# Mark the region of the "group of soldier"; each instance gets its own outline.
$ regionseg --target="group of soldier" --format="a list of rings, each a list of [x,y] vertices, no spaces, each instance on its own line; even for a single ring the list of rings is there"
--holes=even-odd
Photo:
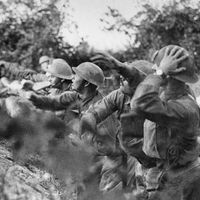
[[[67,137],[75,143],[80,140],[94,149],[92,156],[92,169],[83,179],[86,189],[89,182],[88,176],[94,176],[98,183],[99,190],[103,193],[118,191],[129,194],[129,199],[174,200],[197,200],[200,195],[200,168],[198,139],[200,120],[200,114],[195,95],[188,85],[198,81],[193,58],[187,50],[179,46],[169,45],[155,52],[150,61],[144,60],[136,60],[130,63],[123,63],[106,53],[98,53],[88,62],[82,63],[76,67],[72,67],[64,60],[59,58],[51,59],[47,56],[42,56],[39,61],[41,67],[40,72],[18,68],[7,62],[0,62],[1,86],[1,92],[6,88],[12,89],[12,83],[17,80],[20,90],[23,90],[23,96],[37,109],[54,111],[57,117],[63,120],[65,124],[71,128],[70,133],[66,133]],[[121,76],[120,87],[106,95],[101,94],[101,87],[104,83],[105,78],[103,70],[97,65],[105,64],[111,71],[115,71]],[[5,96],[5,91],[0,93]]]

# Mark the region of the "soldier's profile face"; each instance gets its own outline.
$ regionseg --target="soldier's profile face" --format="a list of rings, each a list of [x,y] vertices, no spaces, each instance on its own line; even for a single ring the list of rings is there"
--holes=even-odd
[[[40,67],[41,65],[41,70],[44,71],[46,71],[48,67],[49,63],[50,62],[45,62],[41,63]]]
[[[84,82],[84,78],[83,80],[80,76],[79,77],[76,73],[74,77],[72,80],[72,90],[75,90],[79,92],[82,88]]]
[[[48,81],[52,84],[54,84],[55,80],[56,82],[56,77],[54,75],[50,74],[49,76],[48,74]]]

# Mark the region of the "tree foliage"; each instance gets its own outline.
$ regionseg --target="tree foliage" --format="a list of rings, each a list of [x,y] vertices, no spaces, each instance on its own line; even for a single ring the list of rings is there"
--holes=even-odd
[[[147,3],[143,5],[143,9],[135,15],[129,19],[127,19],[120,14],[118,10],[110,8],[106,15],[107,16],[105,20],[101,20],[105,23],[105,29],[108,31],[116,30],[127,35],[129,38],[130,43],[127,47],[127,49],[124,53],[124,57],[121,59],[128,60],[142,58],[146,59],[150,57],[153,51],[162,47],[169,44],[176,44],[184,47],[193,53],[194,55],[197,66],[200,64],[200,59],[198,55],[200,54],[200,15],[199,10],[200,6],[199,3],[193,4],[191,0],[176,0],[172,1],[168,4],[163,5],[161,9],[154,8],[153,6]],[[114,19],[110,24],[107,19],[108,17]]]
[[[0,22],[0,35],[1,33],[0,42],[0,57],[5,60],[14,62],[18,62],[22,65],[32,68],[37,66],[38,60],[41,55],[48,55],[54,57],[62,57],[66,55],[68,51],[73,51],[71,45],[64,43],[63,38],[59,34],[61,28],[64,22],[68,21],[68,27],[76,25],[73,22],[64,18],[69,15],[64,15],[56,5],[61,2],[59,0],[55,0],[49,1],[41,0],[39,1],[35,0],[31,1],[27,0],[14,0],[10,1],[8,0],[6,1],[0,1],[0,16],[2,16],[2,20]],[[63,6],[65,10],[69,9],[69,5],[67,0]]]

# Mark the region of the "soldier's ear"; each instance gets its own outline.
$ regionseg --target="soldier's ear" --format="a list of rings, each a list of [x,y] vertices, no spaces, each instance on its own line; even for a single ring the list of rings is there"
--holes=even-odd
[[[88,87],[90,83],[86,81],[84,86],[87,87]]]

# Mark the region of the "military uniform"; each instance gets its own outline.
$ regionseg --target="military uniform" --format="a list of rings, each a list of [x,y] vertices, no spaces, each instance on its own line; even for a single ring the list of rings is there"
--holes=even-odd
[[[122,132],[121,128],[120,117],[121,115],[130,111],[130,99],[131,99],[130,95],[125,92],[123,87],[114,91],[109,94],[101,100],[94,105],[93,110],[88,112],[92,113],[96,120],[97,124],[99,124],[110,116],[112,116],[115,112],[117,120],[114,121],[115,125],[115,128],[113,128],[111,137],[113,138],[109,143],[110,147],[110,151],[109,151],[105,154],[103,167],[102,172],[102,176],[100,184],[100,190],[106,191],[115,188],[116,184],[122,183],[122,186],[131,189],[135,188],[137,186],[134,184],[135,180],[135,173],[134,169],[137,162],[135,158],[131,156],[127,156],[123,150],[121,149],[121,145],[118,143],[121,143]],[[115,148],[113,148],[113,144],[115,144]],[[108,152],[112,152],[110,155]],[[138,139],[140,140],[142,136]]]
[[[72,120],[72,119],[77,118],[79,119],[84,112],[88,109],[90,105],[92,105],[97,101],[102,98],[102,95],[97,91],[92,95],[83,100],[80,95],[80,94],[74,91],[66,91],[59,95],[53,96],[46,96],[32,95],[30,99],[35,106],[41,109],[51,110],[54,111],[58,111],[65,110],[65,115],[63,120],[67,123]]]
[[[97,91],[89,96],[85,99],[82,99],[80,94],[74,91],[67,91],[61,95],[53,97],[46,97],[32,96],[30,100],[32,101],[35,106],[42,109],[59,110],[66,109],[65,116],[65,121],[69,126],[69,128],[73,127],[74,122],[76,127],[77,127],[79,120],[83,114],[89,111],[93,111],[96,105],[95,104],[98,100],[102,99],[102,95]],[[96,169],[93,173],[88,176],[94,176],[97,178],[99,174],[98,172],[101,167],[101,156],[108,152],[113,153],[108,147],[110,139],[112,140],[115,139],[112,135],[113,133],[113,128],[115,128],[115,124],[112,116],[98,125],[98,134],[94,136],[87,133],[82,138],[84,142],[93,146],[95,151],[93,152],[93,156],[94,162],[91,167]],[[73,136],[79,130],[72,129]],[[88,174],[84,180],[87,184]],[[113,144],[112,149],[114,149],[114,143]],[[92,142],[91,140],[92,137]]]
[[[98,100],[102,99],[102,95],[97,91],[89,96],[85,99],[82,99],[81,95],[78,93],[74,91],[66,91],[60,95],[54,96],[46,96],[32,95],[30,99],[35,106],[41,109],[43,109],[57,111],[65,110],[65,114],[64,121],[68,124],[70,120],[76,119],[80,119],[83,114],[89,109],[89,110],[93,110],[94,109],[94,105]],[[112,126],[112,120],[108,121],[110,122],[106,122],[99,125],[99,132],[101,132],[103,136],[104,135],[111,135],[112,133],[109,129],[110,126]],[[107,123],[109,124],[104,124]]]
[[[65,92],[70,91],[70,86],[68,85],[62,84],[60,88],[56,88],[52,87],[46,88],[46,96],[51,98],[51,97],[53,98],[62,94]],[[56,116],[63,120],[65,119],[66,112],[65,109],[63,110],[55,111]]]
[[[145,117],[144,130],[144,139],[143,150],[145,154],[157,160],[157,167],[149,169],[146,175],[147,189],[149,192],[149,199],[161,199],[165,200],[172,199],[188,199],[188,195],[191,194],[193,183],[196,185],[195,181],[200,180],[200,167],[197,159],[199,154],[198,150],[197,139],[200,118],[198,105],[193,97],[188,92],[188,88],[177,88],[173,91],[169,91],[167,90],[159,94],[160,85],[163,81],[161,77],[156,75],[149,75],[138,87],[132,100],[131,104],[132,110],[141,116]],[[192,176],[189,178],[189,174]],[[192,192],[198,191],[198,189]]]
[[[115,128],[113,128],[111,137],[115,140],[113,141],[116,142],[116,139],[121,129],[120,122],[119,122],[121,114],[124,113],[128,112],[130,109],[130,99],[129,95],[128,95],[123,92],[123,87],[112,92],[96,103],[93,107],[93,109],[88,111],[90,113],[92,113],[95,118],[97,124],[99,124],[109,117],[110,116],[117,118],[112,121],[115,123]],[[111,127],[111,124],[109,124],[107,125]],[[112,114],[116,113],[115,114],[115,115]]]
[[[101,98],[102,98],[101,94],[97,92],[94,94],[85,99],[82,99],[80,95],[80,94],[75,91],[67,91],[65,92],[64,92],[60,95],[49,97],[40,96],[36,95],[32,95],[30,99],[34,104],[36,106],[42,109],[56,110],[60,110],[65,109],[74,103],[81,103],[80,109],[80,113],[87,110],[90,104],[92,104]]]
[[[122,88],[115,90],[109,94],[96,104],[95,103],[93,113],[96,118],[97,122],[98,123],[104,120],[116,111],[117,111],[117,118],[120,119],[120,115],[125,112],[128,112],[130,109],[130,97],[123,92],[123,88]]]

